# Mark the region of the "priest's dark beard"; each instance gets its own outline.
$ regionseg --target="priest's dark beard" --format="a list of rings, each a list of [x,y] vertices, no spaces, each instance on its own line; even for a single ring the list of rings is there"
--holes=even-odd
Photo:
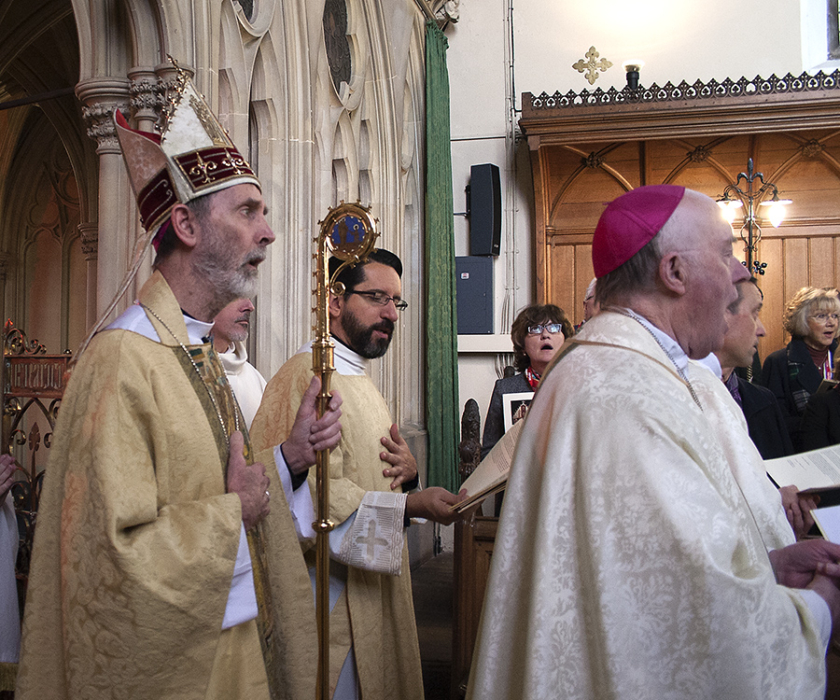
[[[391,341],[394,329],[394,323],[388,319],[383,319],[371,326],[366,326],[361,323],[356,315],[345,308],[341,318],[342,328],[347,339],[348,346],[355,352],[365,358],[370,359],[381,357],[386,353]],[[373,332],[377,330],[388,334],[388,338],[374,339]]]

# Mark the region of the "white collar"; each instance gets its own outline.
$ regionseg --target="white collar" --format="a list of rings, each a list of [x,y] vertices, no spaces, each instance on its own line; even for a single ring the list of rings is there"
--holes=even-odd
[[[205,338],[209,337],[213,326],[213,322],[202,322],[184,313],[184,320],[187,328],[189,340],[191,345],[205,344]]]
[[[334,362],[336,370],[339,374],[350,376],[365,376],[369,361],[339,341],[334,339],[335,350],[334,351]],[[297,354],[304,353],[311,353],[312,349],[313,341],[309,341],[297,351]]]
[[[676,367],[679,373],[685,378],[689,359],[689,358],[682,348],[675,340],[638,313],[628,308],[622,308],[623,311],[643,325],[659,342],[661,346]]]
[[[156,342],[160,342],[160,338],[144,309],[136,302],[132,306],[128,307],[117,319],[108,326],[105,330],[120,329],[132,331],[137,333]],[[188,333],[189,345],[198,345],[205,344],[204,338],[208,337],[214,323],[202,322],[186,314],[182,314]]]
[[[722,372],[722,368],[719,359],[714,353],[710,353],[708,356],[695,361],[700,365],[712,372],[715,377],[722,380],[723,379]]]

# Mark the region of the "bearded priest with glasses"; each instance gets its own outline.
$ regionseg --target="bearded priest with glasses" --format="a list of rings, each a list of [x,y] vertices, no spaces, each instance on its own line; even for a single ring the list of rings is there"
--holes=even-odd
[[[379,248],[363,263],[344,269],[338,277],[346,292],[329,296],[330,327],[336,347],[332,387],[342,394],[342,439],[330,458],[330,519],[338,526],[330,534],[330,682],[333,700],[363,697],[367,700],[423,699],[423,684],[413,604],[405,529],[411,518],[427,518],[447,525],[457,518],[448,508],[463,499],[439,487],[419,489],[416,461],[391,418],[386,402],[366,373],[368,360],[385,355],[401,311],[408,307],[401,295],[402,263],[395,254]],[[250,433],[256,449],[275,444],[278,436],[289,434],[305,390],[312,378],[312,342],[303,346],[269,382]],[[297,519],[296,528],[304,547],[314,542],[313,517]],[[314,548],[306,553],[314,588]],[[333,257],[328,265],[331,279],[341,262]],[[315,494],[315,472],[310,470],[308,486]]]

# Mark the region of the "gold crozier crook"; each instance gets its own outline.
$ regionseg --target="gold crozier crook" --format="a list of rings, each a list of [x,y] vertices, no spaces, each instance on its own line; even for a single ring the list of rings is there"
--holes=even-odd
[[[320,419],[329,406],[331,376],[334,371],[334,345],[330,336],[329,297],[331,292],[337,295],[344,294],[344,285],[335,281],[344,268],[366,260],[368,255],[375,250],[374,244],[378,235],[375,228],[377,222],[370,214],[369,209],[358,203],[352,204],[342,203],[330,210],[324,220],[319,222],[320,232],[317,240],[317,268],[314,274],[316,279],[316,315],[315,338],[312,348],[314,373],[321,379],[321,389],[317,399],[317,414]],[[318,675],[316,700],[330,700],[329,661],[329,534],[335,525],[329,520],[329,449],[316,453],[316,481],[317,521],[312,525],[317,533],[316,554],[316,612],[318,628]],[[329,253],[343,262],[331,278],[329,274],[328,263]]]

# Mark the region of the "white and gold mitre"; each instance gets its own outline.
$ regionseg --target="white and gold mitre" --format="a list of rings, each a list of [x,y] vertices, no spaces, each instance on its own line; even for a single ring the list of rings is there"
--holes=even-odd
[[[165,221],[174,205],[178,203],[185,204],[199,197],[239,184],[253,184],[261,189],[260,183],[251,167],[238,151],[201,94],[195,88],[186,72],[177,66],[178,76],[176,87],[169,96],[166,121],[159,134],[142,132],[129,128],[127,120],[118,109],[114,111],[117,133],[140,213],[142,225],[148,231],[152,231]]]

